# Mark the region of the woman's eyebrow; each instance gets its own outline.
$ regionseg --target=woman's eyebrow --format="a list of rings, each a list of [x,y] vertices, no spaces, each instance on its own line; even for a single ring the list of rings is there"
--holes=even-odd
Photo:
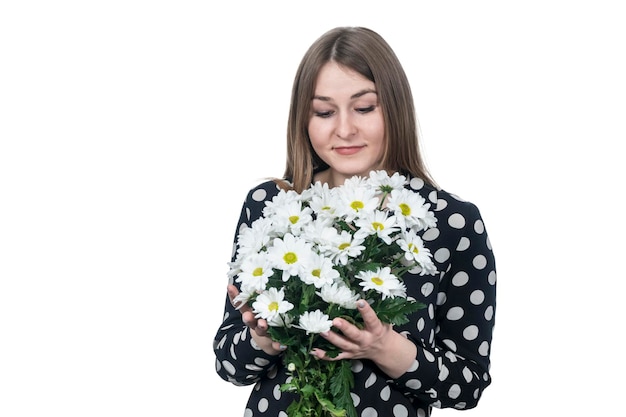
[[[349,98],[354,99],[355,99],[363,96],[370,93],[377,94],[376,90],[372,89],[364,89],[354,94]],[[332,101],[332,98],[325,96],[318,95],[314,95],[313,98],[314,100],[327,101]]]

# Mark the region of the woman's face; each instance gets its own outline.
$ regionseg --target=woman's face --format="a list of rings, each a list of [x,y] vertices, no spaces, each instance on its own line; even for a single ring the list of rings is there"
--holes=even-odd
[[[312,111],[308,126],[308,131],[312,146],[317,154],[330,167],[325,177],[331,186],[342,185],[345,179],[354,175],[367,176],[372,169],[380,169],[385,145],[385,132],[383,115],[380,108],[375,84],[355,71],[341,67],[332,61],[322,67],[317,77],[314,95],[312,102]]]

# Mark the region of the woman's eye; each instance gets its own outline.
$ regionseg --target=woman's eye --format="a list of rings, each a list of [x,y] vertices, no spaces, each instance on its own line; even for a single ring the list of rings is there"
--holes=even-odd
[[[316,117],[327,118],[331,116],[333,112],[331,111],[315,111],[314,114]]]
[[[375,108],[375,106],[373,104],[372,106],[364,107],[360,107],[356,109],[357,112],[362,113],[368,113],[374,110]]]

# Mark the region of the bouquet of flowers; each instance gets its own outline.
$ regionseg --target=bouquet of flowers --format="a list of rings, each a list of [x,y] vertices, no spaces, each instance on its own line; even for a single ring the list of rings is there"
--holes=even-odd
[[[353,176],[340,187],[331,188],[318,182],[300,194],[293,191],[281,191],[264,207],[263,216],[238,234],[236,255],[230,273],[240,285],[240,293],[236,301],[250,305],[257,318],[267,319],[270,337],[288,347],[283,356],[290,377],[280,390],[297,393],[299,397],[287,409],[289,417],[322,416],[356,416],[350,392],[354,382],[349,360],[330,361],[316,360],[310,353],[316,346],[326,351],[329,357],[336,357],[340,351],[318,334],[331,330],[333,317],[341,317],[360,327],[363,323],[356,309],[357,299],[367,300],[382,322],[397,325],[406,323],[410,314],[425,306],[407,295],[402,276],[408,271],[422,275],[436,273],[431,254],[419,236],[420,232],[436,225],[436,219],[423,197],[407,188],[407,178],[396,173],[389,177],[386,171],[371,171],[368,177]]]

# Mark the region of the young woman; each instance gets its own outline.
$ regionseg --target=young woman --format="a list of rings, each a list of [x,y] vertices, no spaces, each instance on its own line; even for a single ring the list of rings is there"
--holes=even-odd
[[[476,206],[439,188],[426,170],[420,152],[412,93],[404,71],[392,49],[378,34],[366,28],[343,27],[330,30],[313,43],[302,59],[294,80],[288,124],[286,168],[283,179],[262,183],[250,191],[244,204],[236,231],[240,231],[262,216],[264,205],[284,187],[301,192],[317,181],[335,188],[354,175],[365,177],[374,169],[407,176],[409,187],[431,203],[437,222],[423,237],[432,254],[438,273],[434,275],[407,274],[403,277],[408,293],[428,306],[412,314],[410,322],[399,327],[382,323],[368,303],[360,303],[358,308],[365,324],[362,329],[339,317],[332,320],[334,330],[321,335],[341,350],[339,356],[331,358],[318,348],[310,352],[320,360],[351,360],[355,383],[351,393],[358,416],[429,416],[433,407],[468,409],[476,406],[484,390],[491,382],[489,371],[492,334],[495,319],[496,275],[494,255],[480,214]],[[268,337],[268,321],[256,318],[249,305],[239,305],[235,300],[240,291],[233,276],[229,282],[223,322],[214,338],[217,372],[224,379],[238,385],[256,384],[245,409],[245,416],[287,416],[286,410],[295,395],[278,389],[287,379],[286,365],[281,360],[286,347]]]

